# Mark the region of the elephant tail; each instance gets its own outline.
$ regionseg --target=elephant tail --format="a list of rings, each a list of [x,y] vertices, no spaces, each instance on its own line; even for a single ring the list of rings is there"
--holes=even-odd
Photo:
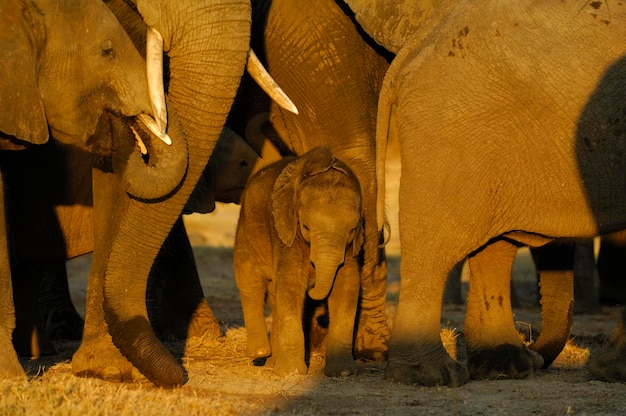
[[[377,195],[376,204],[376,212],[377,226],[379,231],[383,231],[386,222],[385,215],[385,189],[386,183],[385,179],[387,147],[390,134],[396,134],[395,123],[395,103],[397,95],[395,87],[395,80],[398,68],[402,68],[402,65],[396,65],[397,58],[391,64],[384,78],[379,96],[376,127],[376,191]]]
[[[405,41],[390,65],[385,75],[379,96],[376,129],[376,167],[377,189],[376,211],[378,228],[381,232],[385,224],[384,206],[385,196],[385,167],[387,148],[389,137],[396,135],[396,114],[398,90],[403,86],[398,82],[401,78],[402,73],[407,70],[408,66],[410,71],[417,71],[423,57],[431,55],[427,52],[434,47],[428,40],[428,36],[436,31],[437,27],[442,24],[449,12],[449,7],[454,7],[454,2],[448,6],[439,8],[427,18],[413,34],[411,38]],[[400,142],[400,150],[403,147]]]

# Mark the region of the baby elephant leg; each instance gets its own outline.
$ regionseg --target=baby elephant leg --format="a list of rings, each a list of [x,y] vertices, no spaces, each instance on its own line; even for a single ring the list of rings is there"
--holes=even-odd
[[[357,367],[353,357],[353,337],[359,292],[360,277],[357,263],[354,258],[346,258],[344,266],[338,271],[336,279],[328,300],[329,314],[329,329],[327,337],[325,375],[330,376],[341,377],[356,374]]]
[[[304,301],[306,290],[306,279],[299,279],[295,282],[287,282],[287,276],[278,275],[276,281],[275,305],[273,305],[272,344],[272,358],[269,363],[273,363],[274,372],[281,375],[293,373],[306,374],[307,368],[305,361],[305,339],[302,324]]]

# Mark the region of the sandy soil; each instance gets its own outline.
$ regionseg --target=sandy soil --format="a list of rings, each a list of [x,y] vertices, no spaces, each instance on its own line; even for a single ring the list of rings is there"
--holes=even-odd
[[[309,374],[278,377],[268,368],[255,366],[245,355],[245,330],[232,270],[232,247],[238,210],[236,206],[220,205],[213,214],[187,216],[186,223],[194,248],[206,296],[224,330],[225,337],[217,341],[192,340],[187,346],[182,342],[167,344],[184,365],[188,375],[188,382],[183,387],[172,390],[157,389],[147,381],[123,386],[95,380],[81,379],[71,376],[69,360],[77,347],[77,342],[58,343],[60,354],[37,361],[23,361],[32,379],[24,384],[0,383],[0,414],[192,414],[269,415],[273,414],[400,415],[430,414],[434,415],[495,414],[523,415],[534,414],[558,415],[567,414],[623,414],[626,404],[626,385],[600,382],[592,379],[585,369],[587,359],[609,335],[620,312],[619,308],[605,308],[600,315],[575,315],[571,342],[551,368],[539,372],[532,378],[519,380],[472,381],[459,388],[429,388],[403,385],[383,380],[384,365],[361,362],[359,375],[338,379],[325,378],[322,372],[324,357],[319,353],[312,354]],[[527,251],[521,250],[514,269],[514,283],[528,307],[515,309],[515,320],[521,334],[528,338],[531,329],[535,332],[540,329],[539,310],[534,305],[536,290],[533,267]],[[70,284],[76,304],[84,311],[85,278],[90,259],[86,256],[69,262]],[[390,265],[387,305],[391,325],[399,288],[397,241],[392,240],[388,247]],[[444,306],[442,328],[454,329],[462,341],[464,306]],[[388,205],[394,207],[392,191]],[[463,358],[462,348],[458,355]]]

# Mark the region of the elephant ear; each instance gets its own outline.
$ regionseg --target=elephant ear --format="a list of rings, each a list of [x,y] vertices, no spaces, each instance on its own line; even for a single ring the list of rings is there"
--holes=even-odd
[[[282,242],[286,245],[292,247],[297,232],[298,222],[297,212],[298,208],[298,188],[303,180],[313,175],[327,171],[332,167],[335,162],[335,158],[326,147],[317,147],[304,154],[290,163],[284,168],[275,181],[272,193],[272,213],[274,220],[275,227]]]
[[[37,144],[42,144],[48,141],[48,128],[43,101],[38,86],[38,58],[42,52],[38,47],[45,42],[45,28],[37,11],[20,1],[3,2],[0,20],[3,24],[0,33],[0,48],[3,58],[0,67],[0,111],[0,132],[26,142]]]

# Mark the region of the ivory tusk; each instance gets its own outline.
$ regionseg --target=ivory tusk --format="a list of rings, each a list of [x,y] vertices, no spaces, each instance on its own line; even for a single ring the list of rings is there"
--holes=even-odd
[[[138,114],[137,119],[157,137],[165,143],[165,144],[170,145],[172,144],[171,138],[166,133],[161,131],[158,126],[156,121],[150,116],[145,114]]]
[[[148,27],[147,33],[146,52],[146,67],[149,93],[153,115],[156,121],[157,126],[162,135],[165,135],[167,124],[167,112],[165,98],[163,79],[163,39],[160,33],[154,27]]]
[[[248,72],[263,90],[281,107],[295,114],[298,114],[298,109],[287,95],[274,80],[262,64],[252,49],[250,48],[246,67]]]
[[[147,149],[144,142],[143,141],[140,136],[132,125],[130,126],[129,126],[132,131],[135,138],[140,149],[142,155],[148,154],[147,153]]]

